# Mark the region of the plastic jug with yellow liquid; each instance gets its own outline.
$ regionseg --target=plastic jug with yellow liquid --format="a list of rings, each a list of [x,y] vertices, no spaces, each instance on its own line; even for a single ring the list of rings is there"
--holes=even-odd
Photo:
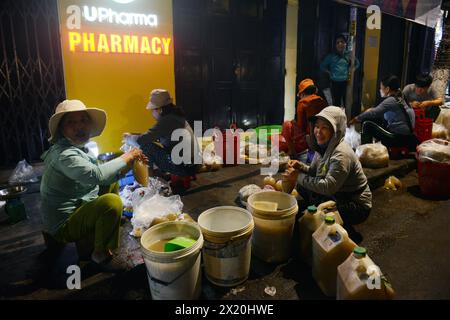
[[[342,225],[342,220],[335,206],[336,205],[334,201],[329,201],[321,204],[317,207],[313,205],[312,206],[308,206],[301,218],[300,217],[298,221],[299,225],[300,247],[300,255],[303,261],[307,262],[310,266],[312,263],[312,235],[324,222],[326,216],[334,217],[337,223]]]
[[[353,252],[342,264],[338,266],[337,285],[337,300],[380,300],[393,299],[395,294],[391,285],[382,274],[380,269],[370,258],[367,254],[367,250],[362,247],[355,247]]]
[[[149,182],[149,176],[148,167],[144,162],[140,160],[136,160],[133,165],[133,173],[135,178],[137,182],[143,186],[147,187]]]
[[[332,216],[325,216],[325,222],[313,233],[312,240],[312,274],[318,285],[326,296],[336,296],[336,291],[337,267],[345,261],[352,252],[356,245],[348,236],[347,231],[341,226],[335,222],[335,218]]]

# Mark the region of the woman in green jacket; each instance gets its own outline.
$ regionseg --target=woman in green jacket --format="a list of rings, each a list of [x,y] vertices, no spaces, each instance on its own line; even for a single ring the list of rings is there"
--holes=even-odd
[[[88,108],[79,100],[65,100],[58,105],[54,115],[49,119],[50,140],[53,146],[41,156],[45,164],[45,168],[41,184],[42,213],[46,231],[61,243],[76,242],[81,241],[90,243],[93,250],[90,258],[104,270],[111,271],[118,271],[124,269],[113,256],[112,251],[119,247],[119,229],[122,211],[122,203],[118,193],[118,181],[120,174],[131,166],[136,159],[146,160],[142,153],[139,149],[134,149],[113,160],[103,164],[98,164],[96,158],[88,153],[84,146],[91,137],[99,136],[105,127],[106,119],[106,114],[102,109]]]

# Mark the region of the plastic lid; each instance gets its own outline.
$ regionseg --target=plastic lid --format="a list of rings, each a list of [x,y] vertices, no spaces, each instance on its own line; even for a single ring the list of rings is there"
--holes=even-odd
[[[355,247],[353,251],[355,255],[360,257],[365,257],[367,253],[367,249],[363,247]]]
[[[335,219],[334,216],[326,216],[325,219],[325,223],[328,224],[333,224],[335,223]]]
[[[307,207],[307,211],[310,213],[316,213],[317,211],[317,207],[314,205],[309,206]]]

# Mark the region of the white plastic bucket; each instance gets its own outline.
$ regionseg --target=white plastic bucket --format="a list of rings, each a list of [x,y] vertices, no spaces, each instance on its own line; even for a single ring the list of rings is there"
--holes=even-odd
[[[283,262],[289,259],[291,252],[291,246],[295,217],[298,211],[297,201],[295,197],[283,192],[270,191],[266,192],[259,192],[251,195],[248,199],[247,204],[247,208],[252,214],[254,219],[255,227],[253,234],[252,241],[253,254],[260,259],[266,262],[272,263]],[[264,201],[277,203],[277,210],[262,210],[254,206],[254,202]]]
[[[201,274],[200,270],[201,262],[201,258],[200,251],[203,245],[203,237],[200,229],[198,225],[194,223],[179,221],[172,221],[159,224],[152,227],[143,233],[141,240],[141,249],[146,266],[148,279],[152,297],[155,300],[185,300],[198,299],[201,293]],[[171,239],[180,236],[188,237],[198,240],[191,247],[171,252],[161,252],[150,250],[149,247],[158,240]]]
[[[251,237],[254,225],[252,215],[246,210],[242,208],[231,206],[220,206],[205,211],[198,217],[198,222],[204,237],[203,255],[206,278],[216,285],[227,287],[239,285],[247,280],[250,268],[251,252]]]

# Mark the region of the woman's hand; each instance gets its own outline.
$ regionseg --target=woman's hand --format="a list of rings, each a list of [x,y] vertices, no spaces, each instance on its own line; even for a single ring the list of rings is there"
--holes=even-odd
[[[140,149],[136,148],[132,148],[132,149],[125,153],[121,156],[128,166],[131,166],[135,160],[140,160],[144,162],[144,163],[148,163],[148,158],[144,155]]]
[[[290,167],[286,169],[284,173],[282,173],[282,176],[283,180],[290,181],[297,181],[298,175],[299,173],[292,167]]]
[[[410,106],[413,108],[420,108],[421,103],[417,101],[412,101],[411,103],[410,101]]]
[[[287,171],[290,169],[288,168],[292,168],[299,171],[306,173],[308,173],[309,168],[307,165],[300,161],[296,160],[289,160],[288,163],[288,167]]]

